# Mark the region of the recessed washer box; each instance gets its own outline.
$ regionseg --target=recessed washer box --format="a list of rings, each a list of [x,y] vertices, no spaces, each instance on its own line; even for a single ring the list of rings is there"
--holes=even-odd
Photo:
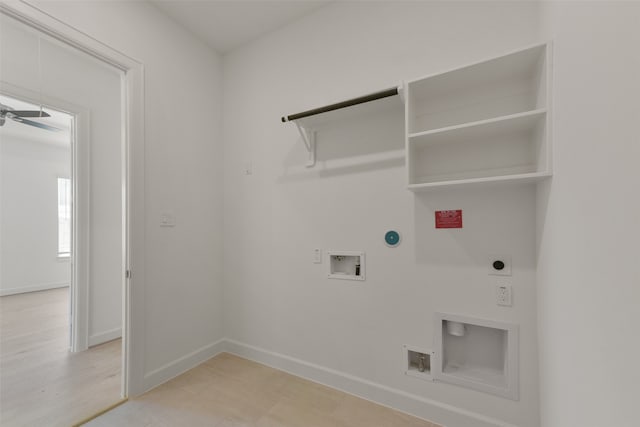
[[[403,345],[403,356],[405,372],[406,375],[425,380],[430,381],[432,380],[431,369],[431,361],[432,351],[408,345]]]
[[[519,382],[518,325],[511,323],[480,319],[452,314],[436,313],[435,320],[435,350],[431,368],[434,380],[462,386],[515,400],[519,399]]]
[[[365,253],[358,251],[327,251],[328,267],[328,278],[333,279],[354,280],[365,281]]]

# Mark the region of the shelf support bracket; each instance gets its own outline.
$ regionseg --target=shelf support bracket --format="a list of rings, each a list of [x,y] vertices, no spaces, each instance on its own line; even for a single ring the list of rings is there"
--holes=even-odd
[[[306,148],[308,152],[308,159],[304,167],[313,167],[315,164],[315,153],[316,149],[315,144],[315,136],[316,132],[311,129],[307,129],[300,125],[299,123],[295,122],[297,128],[301,136]]]

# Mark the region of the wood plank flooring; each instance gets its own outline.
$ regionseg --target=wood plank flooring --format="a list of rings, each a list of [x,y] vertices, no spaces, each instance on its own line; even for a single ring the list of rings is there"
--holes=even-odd
[[[0,297],[0,426],[69,426],[120,400],[121,364],[121,344],[118,340],[94,347],[84,352],[74,354],[69,352],[69,288]]]
[[[171,427],[175,426],[206,427],[439,427],[433,424],[347,394],[227,353],[223,353],[178,377],[137,398],[132,399],[88,423],[86,427]]]

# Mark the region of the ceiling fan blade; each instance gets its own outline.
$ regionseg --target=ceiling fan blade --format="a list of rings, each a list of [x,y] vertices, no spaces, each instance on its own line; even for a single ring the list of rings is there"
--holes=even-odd
[[[37,122],[25,119],[18,117],[13,117],[13,120],[17,122],[36,127],[47,130],[59,132],[61,129],[52,126]]]
[[[50,117],[50,115],[44,111],[36,110],[10,110],[9,113],[15,116],[22,117]]]

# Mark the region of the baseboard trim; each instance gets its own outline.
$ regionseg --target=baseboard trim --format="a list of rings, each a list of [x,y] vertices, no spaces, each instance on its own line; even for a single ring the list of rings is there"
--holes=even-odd
[[[69,282],[63,283],[53,283],[33,285],[4,289],[0,289],[0,296],[5,296],[26,293],[48,290],[69,287]]]
[[[143,392],[147,391],[164,383],[172,379],[193,368],[220,353],[225,352],[226,340],[221,339],[213,343],[204,346],[159,368],[149,372],[144,375],[144,383]]]
[[[117,328],[110,330],[93,335],[89,337],[88,342],[88,346],[90,347],[105,343],[116,339],[121,338],[122,334],[121,328]]]
[[[205,346],[145,374],[143,393],[174,378],[221,353],[227,352],[274,368],[342,391],[373,402],[444,426],[459,427],[518,427],[512,424],[448,404],[382,385],[365,379],[289,356],[264,349],[230,339],[222,339]]]
[[[223,347],[225,351],[236,355],[345,392],[391,408],[444,426],[467,427],[517,427],[512,424],[441,402],[426,398],[369,381],[349,374],[253,346],[229,339],[225,339]]]

